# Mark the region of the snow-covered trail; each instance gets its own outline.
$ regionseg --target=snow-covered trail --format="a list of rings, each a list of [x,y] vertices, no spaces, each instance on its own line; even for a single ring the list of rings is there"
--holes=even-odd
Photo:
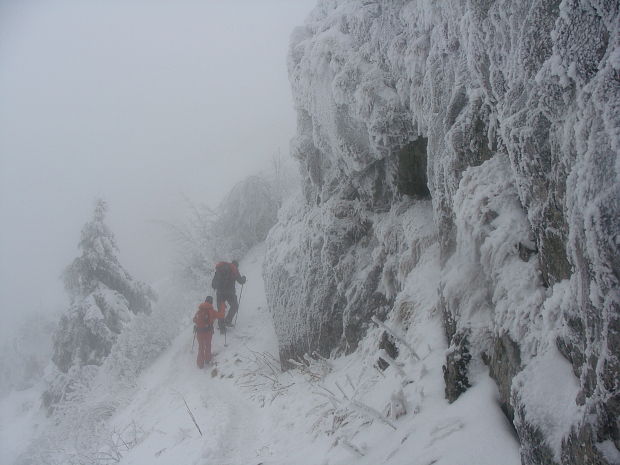
[[[443,465],[474,463],[478,465],[516,465],[520,464],[518,440],[497,404],[497,389],[484,366],[475,367],[471,374],[472,387],[451,405],[445,400],[442,370],[446,347],[440,317],[433,312],[435,296],[429,282],[435,280],[438,268],[432,250],[423,256],[424,265],[414,272],[406,291],[415,296],[420,309],[412,319],[412,338],[421,359],[402,354],[398,360],[398,371],[391,367],[382,372],[376,367],[382,328],[371,328],[355,353],[328,360],[314,360],[308,367],[281,373],[277,359],[277,344],[271,317],[267,309],[261,270],[265,249],[261,246],[251,251],[239,267],[249,280],[244,288],[237,325],[225,338],[216,332],[213,342],[216,363],[201,371],[196,366],[196,348],[192,349],[192,317],[200,301],[185,311],[183,331],[159,357],[118,400],[116,412],[105,422],[97,438],[98,452],[77,464],[169,465],[408,465],[412,463]],[[20,434],[10,434],[9,424],[23,433],[44,429],[50,423],[37,414],[36,399],[41,395],[31,390],[28,398],[15,395],[0,403],[0,412],[18,418],[22,409],[33,414],[21,423],[12,420],[0,429],[0,444],[7,444]],[[45,463],[13,461],[26,446],[23,440],[2,455],[0,463]],[[390,416],[387,412],[400,398],[405,411],[401,417]],[[86,414],[97,409],[97,392]],[[8,408],[11,400],[20,402],[13,408]],[[188,407],[201,431],[194,425]]]
[[[376,351],[373,340],[379,340],[380,331],[376,330],[355,354],[328,361],[329,369],[317,379],[298,370],[276,374],[256,361],[266,354],[277,355],[277,344],[271,317],[267,309],[261,271],[264,249],[260,247],[251,252],[239,267],[249,280],[244,288],[237,325],[229,333],[226,340],[217,332],[214,337],[215,364],[203,370],[196,369],[196,351],[192,351],[192,317],[195,309],[187,309],[187,327],[168,350],[140,377],[137,393],[129,403],[111,419],[114,428],[128,443],[122,454],[121,465],[291,465],[378,465],[407,465],[414,463],[453,465],[464,463],[516,465],[520,463],[518,443],[498,406],[489,408],[498,393],[484,366],[478,368],[471,389],[451,405],[445,399],[441,367],[445,349],[440,321],[432,312],[421,312],[415,322],[423,361],[404,360],[401,365],[412,379],[405,384],[391,369],[381,374],[372,365]],[[392,426],[374,420],[343,404],[332,409],[321,392],[357,392],[354,396],[363,404],[380,413],[395,393],[403,392],[408,413],[399,419],[391,418]],[[419,275],[410,290],[422,297],[430,288]],[[436,267],[431,259],[422,274],[431,280]],[[191,410],[202,432],[202,437],[188,413],[185,401]]]
[[[196,347],[192,350],[192,326],[190,322],[195,309],[188,309],[188,325],[169,349],[140,378],[138,391],[129,405],[111,419],[115,429],[131,439],[134,426],[137,430],[138,444],[123,453],[121,464],[203,464],[208,463],[227,464],[260,463],[260,455],[269,449],[264,446],[273,428],[268,409],[260,408],[259,403],[249,398],[248,391],[241,386],[239,381],[252,367],[253,352],[277,354],[276,338],[268,311],[261,277],[262,255],[262,247],[253,251],[241,264],[240,269],[249,279],[244,287],[236,327],[228,332],[226,339],[217,331],[214,335],[212,348],[215,354],[214,363],[200,371],[196,366]],[[201,431],[201,436],[184,403],[189,406]]]

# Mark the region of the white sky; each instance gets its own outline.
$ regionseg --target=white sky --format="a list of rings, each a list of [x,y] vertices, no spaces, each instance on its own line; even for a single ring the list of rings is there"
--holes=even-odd
[[[150,219],[174,220],[182,218],[182,196],[215,205],[234,183],[266,166],[279,147],[285,154],[296,125],[286,68],[286,56],[290,31],[302,22],[317,0],[126,0],[24,1],[0,0],[0,311],[10,321],[34,309],[55,311],[66,304],[59,273],[76,256],[80,229],[91,216],[94,197],[103,196],[110,204],[109,223],[121,248],[121,261],[137,278],[150,282],[162,276],[171,256],[162,232]]]

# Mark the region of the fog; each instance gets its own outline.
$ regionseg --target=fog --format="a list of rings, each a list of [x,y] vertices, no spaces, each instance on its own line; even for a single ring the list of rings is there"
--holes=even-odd
[[[178,221],[183,217],[184,197],[215,206],[232,186],[246,176],[265,168],[278,149],[285,155],[296,125],[286,68],[286,55],[291,29],[302,22],[316,0],[106,1],[23,2],[0,1],[0,309],[4,320],[2,336],[35,311],[55,312],[67,305],[60,278],[61,271],[76,255],[81,226],[91,218],[94,197],[101,196],[109,202],[108,224],[116,235],[122,263],[136,278],[152,283],[168,274],[173,253],[162,228],[151,220]]]

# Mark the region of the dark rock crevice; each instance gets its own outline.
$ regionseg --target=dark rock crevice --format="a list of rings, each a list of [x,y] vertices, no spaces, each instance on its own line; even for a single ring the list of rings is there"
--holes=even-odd
[[[427,173],[427,152],[428,138],[420,137],[398,151],[398,189],[400,193],[419,199],[431,199],[431,194],[428,186]]]

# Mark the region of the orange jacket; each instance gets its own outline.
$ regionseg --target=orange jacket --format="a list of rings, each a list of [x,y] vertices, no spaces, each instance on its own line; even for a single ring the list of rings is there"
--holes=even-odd
[[[216,319],[220,319],[225,317],[225,309],[218,311],[213,308],[213,305],[207,302],[204,302],[199,305],[199,309],[194,316],[193,320],[196,325],[197,329],[204,329],[208,327],[213,325],[213,323]]]

